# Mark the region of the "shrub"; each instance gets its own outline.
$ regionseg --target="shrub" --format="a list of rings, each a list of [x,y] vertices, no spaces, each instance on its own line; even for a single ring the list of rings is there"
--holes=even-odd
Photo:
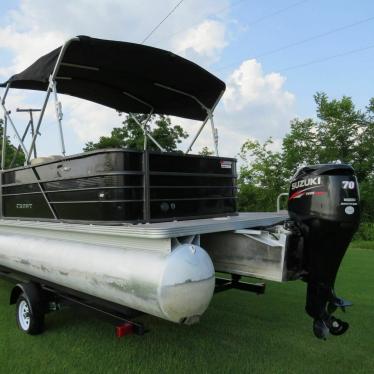
[[[354,237],[354,241],[355,240],[374,241],[374,223],[361,223],[360,227],[359,228]]]

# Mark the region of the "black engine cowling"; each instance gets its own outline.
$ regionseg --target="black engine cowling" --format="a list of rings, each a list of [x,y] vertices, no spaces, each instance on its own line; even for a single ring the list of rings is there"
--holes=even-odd
[[[291,182],[288,205],[289,214],[300,230],[304,239],[304,250],[303,267],[305,271],[307,284],[306,312],[314,319],[314,333],[321,338],[325,338],[329,332],[335,335],[340,335],[347,330],[348,324],[335,318],[330,314],[339,306],[343,308],[350,304],[335,295],[334,288],[335,279],[342,259],[351,240],[359,225],[360,213],[358,184],[353,168],[344,164],[327,164],[302,167],[296,174]]]

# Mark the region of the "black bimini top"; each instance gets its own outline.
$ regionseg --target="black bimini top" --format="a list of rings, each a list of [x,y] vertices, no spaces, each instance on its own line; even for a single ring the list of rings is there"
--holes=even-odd
[[[122,112],[149,113],[152,107],[153,113],[171,115],[198,120],[204,120],[207,115],[206,108],[212,110],[225,89],[225,84],[220,80],[196,64],[176,55],[171,52],[147,46],[131,43],[98,39],[85,36],[78,36],[67,46],[56,75],[57,92],[66,94],[98,103]],[[4,88],[9,82],[11,88],[38,90],[47,90],[49,77],[53,72],[62,46],[43,56],[22,72],[13,76],[6,82],[0,85]],[[190,96],[196,97],[197,101]]]

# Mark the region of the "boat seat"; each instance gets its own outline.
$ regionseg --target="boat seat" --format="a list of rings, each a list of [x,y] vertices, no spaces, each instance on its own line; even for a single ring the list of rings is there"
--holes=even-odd
[[[50,156],[38,157],[31,160],[31,165],[33,166],[38,165],[44,163],[56,161],[63,159],[64,157],[60,155],[52,155]]]

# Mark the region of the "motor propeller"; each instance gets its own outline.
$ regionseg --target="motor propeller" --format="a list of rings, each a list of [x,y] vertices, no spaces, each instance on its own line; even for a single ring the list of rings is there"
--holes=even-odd
[[[315,319],[313,323],[313,331],[315,336],[320,339],[326,340],[329,334],[337,336],[344,334],[348,330],[349,326],[348,323],[334,317],[335,316],[330,316],[326,319]]]

